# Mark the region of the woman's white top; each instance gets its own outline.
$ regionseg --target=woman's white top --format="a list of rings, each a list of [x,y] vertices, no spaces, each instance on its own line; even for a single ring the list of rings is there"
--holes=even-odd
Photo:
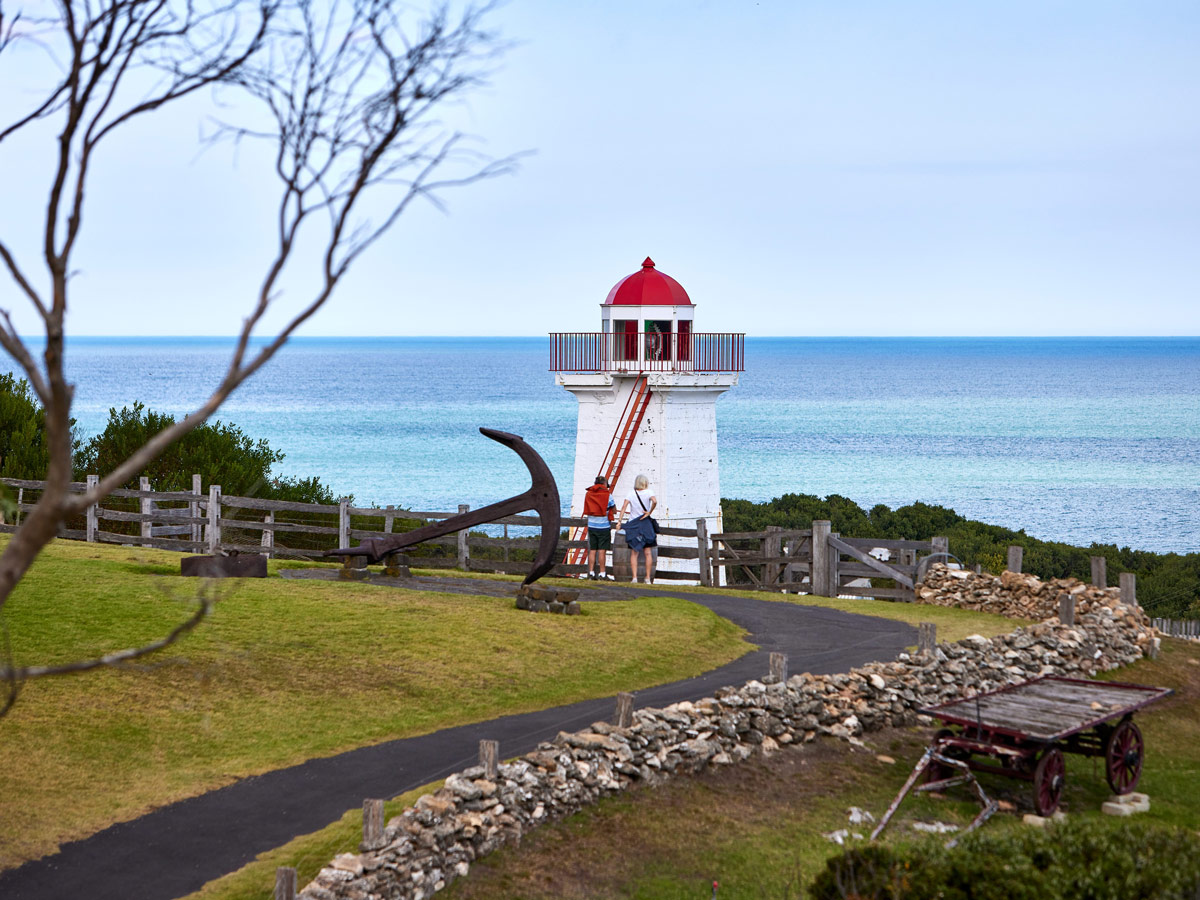
[[[650,489],[639,490],[631,491],[625,498],[624,503],[629,505],[629,518],[633,519],[649,513],[652,508],[656,498]]]

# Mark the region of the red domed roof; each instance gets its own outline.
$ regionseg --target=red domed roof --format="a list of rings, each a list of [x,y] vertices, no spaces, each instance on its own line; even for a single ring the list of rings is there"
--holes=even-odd
[[[658,305],[693,305],[687,293],[679,283],[669,276],[657,270],[652,259],[647,257],[639,271],[625,277],[612,288],[603,305],[631,305],[635,306]]]

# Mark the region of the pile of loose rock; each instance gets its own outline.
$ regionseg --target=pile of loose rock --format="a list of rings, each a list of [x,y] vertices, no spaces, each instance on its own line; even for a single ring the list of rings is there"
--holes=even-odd
[[[908,655],[834,675],[801,674],[772,684],[756,681],[719,691],[715,697],[636,711],[628,729],[598,722],[585,732],[562,734],[513,762],[500,765],[493,780],[479,766],[449,777],[443,786],[388,822],[379,846],[335,858],[299,895],[310,900],[430,897],[455,878],[466,875],[471,862],[545,822],[565,816],[605,795],[616,793],[639,781],[654,784],[669,776],[737,762],[757,751],[769,753],[784,745],[828,735],[854,741],[864,732],[917,720],[920,708],[1044,675],[1085,676],[1126,664],[1156,651],[1158,641],[1142,612],[1121,605],[1119,590],[1089,588],[1072,581],[1041,582],[1027,575],[980,576],[934,566],[918,594],[918,602],[961,606],[1046,621],[991,639],[976,635],[957,642],[939,644],[930,654]],[[1076,622],[1071,627],[1057,621],[1058,594],[1077,591]]]
[[[1059,614],[1061,600],[1065,596],[1074,597],[1076,614],[1086,613],[1099,606],[1127,609],[1131,615],[1140,612],[1121,605],[1119,589],[1095,587],[1072,578],[1042,581],[1037,576],[1006,571],[999,576],[948,568],[943,565],[932,566],[922,584],[917,590],[917,602],[982,611],[1009,617],[1043,621]],[[1142,615],[1143,623],[1148,626],[1149,619]]]

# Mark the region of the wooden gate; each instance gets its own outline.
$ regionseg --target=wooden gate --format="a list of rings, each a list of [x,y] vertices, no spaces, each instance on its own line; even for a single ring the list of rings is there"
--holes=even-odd
[[[725,568],[725,586],[734,586],[740,579],[734,572],[750,580],[746,586],[752,589],[783,591],[808,591],[812,557],[812,530],[785,530],[777,526],[771,526],[764,532],[723,533],[711,535],[711,563],[715,579],[720,566]]]

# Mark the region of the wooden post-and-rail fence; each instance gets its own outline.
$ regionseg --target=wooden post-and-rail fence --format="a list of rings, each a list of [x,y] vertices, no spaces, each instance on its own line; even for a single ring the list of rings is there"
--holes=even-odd
[[[329,505],[224,495],[220,485],[203,486],[200,475],[194,475],[191,491],[155,491],[144,477],[137,490],[119,489],[62,529],[59,537],[92,542],[127,544],[190,553],[253,553],[282,558],[310,558],[322,551],[383,534],[394,534],[467,511],[465,503],[455,512],[405,510],[397,507],[354,507],[347,501]],[[761,532],[709,534],[707,520],[698,519],[695,528],[661,527],[655,579],[697,581],[704,586],[725,586],[834,596],[840,593],[909,601],[927,563],[946,558],[946,540],[916,541],[847,538],[831,531],[829,521],[814,521],[812,529],[796,530],[771,526]],[[533,528],[541,523],[535,515],[515,515],[498,519],[491,530],[503,533],[462,532],[432,540],[407,552],[419,566],[519,574],[528,573],[538,538],[509,536],[509,526]],[[17,521],[0,524],[0,532],[15,530],[21,516],[33,508],[45,482],[2,478],[17,494]],[[567,558],[567,551],[587,547],[585,541],[568,539],[569,529],[584,525],[584,519],[563,518],[558,558]],[[585,565],[559,564],[554,575],[583,575]],[[614,539],[614,567],[619,571],[625,548],[619,531]],[[96,475],[70,486],[71,491],[84,492],[97,484]]]
[[[60,537],[91,542],[127,544],[190,553],[257,553],[271,557],[302,558],[365,538],[407,530],[395,527],[403,520],[412,528],[470,510],[465,503],[455,512],[405,510],[397,507],[353,507],[346,501],[329,505],[224,495],[220,485],[210,485],[204,492],[199,474],[194,476],[191,491],[155,491],[143,477],[138,490],[118,489],[60,532]],[[659,567],[655,579],[698,581],[702,586],[727,585],[758,589],[832,595],[850,590],[857,595],[911,599],[914,582],[919,580],[918,556],[938,552],[938,539],[928,542],[843,538],[819,520],[809,530],[786,530],[773,526],[762,532],[709,534],[706,520],[698,519],[695,528],[661,527],[657,559],[696,560],[695,568]],[[410,551],[422,566],[522,574],[529,570],[530,560],[512,559],[524,550],[531,560],[537,538],[508,537],[508,526],[538,527],[539,517],[516,515],[491,523],[503,527],[503,536],[464,532],[432,540]],[[1,479],[18,494],[16,522],[0,524],[0,532],[12,532],[46,486],[40,481]],[[557,575],[583,574],[585,566],[560,564],[552,572]],[[71,483],[70,490],[80,492],[93,488],[99,478],[90,475],[85,482]],[[558,552],[587,547],[585,542],[563,537]],[[560,522],[565,529],[584,525],[584,520],[567,517]],[[624,551],[623,538],[616,534],[615,555]],[[893,586],[881,586],[865,579],[888,579]],[[887,561],[877,559],[879,547],[889,551]]]

